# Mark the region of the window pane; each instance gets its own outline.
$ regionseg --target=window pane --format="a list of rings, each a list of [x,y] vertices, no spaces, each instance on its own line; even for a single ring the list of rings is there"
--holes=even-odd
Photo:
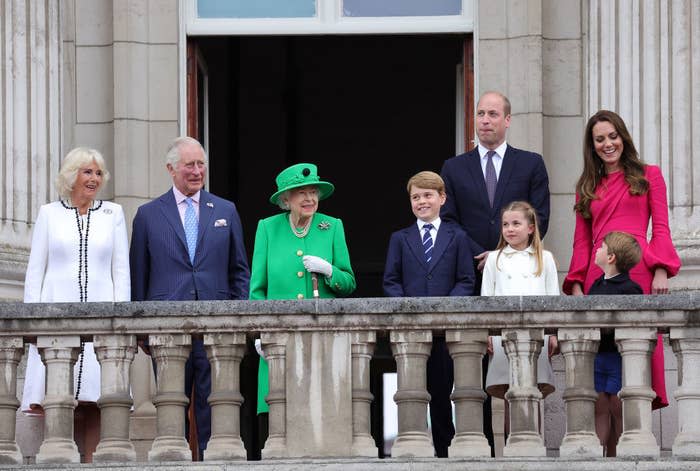
[[[312,17],[316,16],[316,0],[198,0],[197,5],[197,13],[199,18],[279,18]]]
[[[347,17],[371,17],[394,16],[426,16],[461,15],[461,4],[462,0],[353,0],[343,0],[343,15]]]

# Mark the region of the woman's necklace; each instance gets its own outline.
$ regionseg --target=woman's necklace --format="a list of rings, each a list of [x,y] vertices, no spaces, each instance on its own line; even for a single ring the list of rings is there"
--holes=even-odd
[[[88,272],[88,239],[90,224],[90,218],[92,211],[98,210],[103,205],[101,200],[94,203],[88,209],[86,215],[81,216],[78,208],[72,205],[71,201],[65,202],[61,199],[61,203],[65,209],[74,210],[76,218],[76,222],[79,239],[79,256],[78,279],[80,302],[87,302]],[[78,400],[81,387],[84,358],[84,341],[81,340],[80,351],[79,368],[77,380],[77,385],[74,398]]]
[[[299,238],[304,238],[309,231],[311,224],[312,217],[309,217],[307,221],[304,226],[300,228],[296,227],[292,220],[291,212],[288,217],[291,230],[294,235]]]

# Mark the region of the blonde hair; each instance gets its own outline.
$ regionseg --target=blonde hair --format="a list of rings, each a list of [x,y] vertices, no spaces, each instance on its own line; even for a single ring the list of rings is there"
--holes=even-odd
[[[106,165],[103,157],[100,152],[94,149],[85,147],[78,147],[68,152],[63,161],[55,182],[59,196],[64,199],[69,198],[76,180],[79,169],[88,165],[94,162],[102,172],[102,186],[109,180],[110,174],[106,169]]]
[[[529,235],[528,242],[533,248],[536,260],[536,270],[534,273],[535,276],[540,276],[544,270],[543,253],[544,250],[539,231],[536,211],[528,202],[522,201],[513,201],[501,210],[501,221],[505,212],[510,211],[520,211],[525,217],[529,224],[534,226],[533,233]],[[498,260],[503,250],[508,244],[504,238],[501,230],[499,242],[496,248],[498,252],[496,260],[496,268],[500,270],[498,267]]]
[[[445,185],[444,181],[439,174],[431,171],[423,171],[416,174],[409,179],[407,185],[407,191],[410,196],[412,185],[420,188],[436,190],[440,194],[445,194]]]

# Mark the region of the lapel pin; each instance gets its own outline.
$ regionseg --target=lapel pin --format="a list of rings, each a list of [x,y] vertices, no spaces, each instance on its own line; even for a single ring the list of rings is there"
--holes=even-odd
[[[214,206],[212,202],[207,202],[206,205],[208,207],[213,208]]]
[[[318,228],[322,230],[328,230],[330,227],[330,223],[326,221],[323,221],[318,224]]]

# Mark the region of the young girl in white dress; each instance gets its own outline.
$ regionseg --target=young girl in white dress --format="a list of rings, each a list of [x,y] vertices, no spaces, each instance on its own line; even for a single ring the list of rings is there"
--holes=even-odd
[[[552,295],[560,295],[555,261],[550,251],[544,250],[538,229],[536,212],[528,202],[516,201],[506,206],[502,213],[502,228],[500,240],[496,250],[489,253],[484,267],[481,291],[481,296]],[[492,355],[486,379],[486,390],[489,395],[503,399],[509,385],[509,362],[502,345],[500,336],[489,337],[489,351]],[[544,398],[554,391],[554,372],[548,359],[557,347],[556,336],[545,336],[545,344],[538,359],[537,368],[537,378],[538,386]],[[506,401],[505,426],[508,433],[508,405]]]

